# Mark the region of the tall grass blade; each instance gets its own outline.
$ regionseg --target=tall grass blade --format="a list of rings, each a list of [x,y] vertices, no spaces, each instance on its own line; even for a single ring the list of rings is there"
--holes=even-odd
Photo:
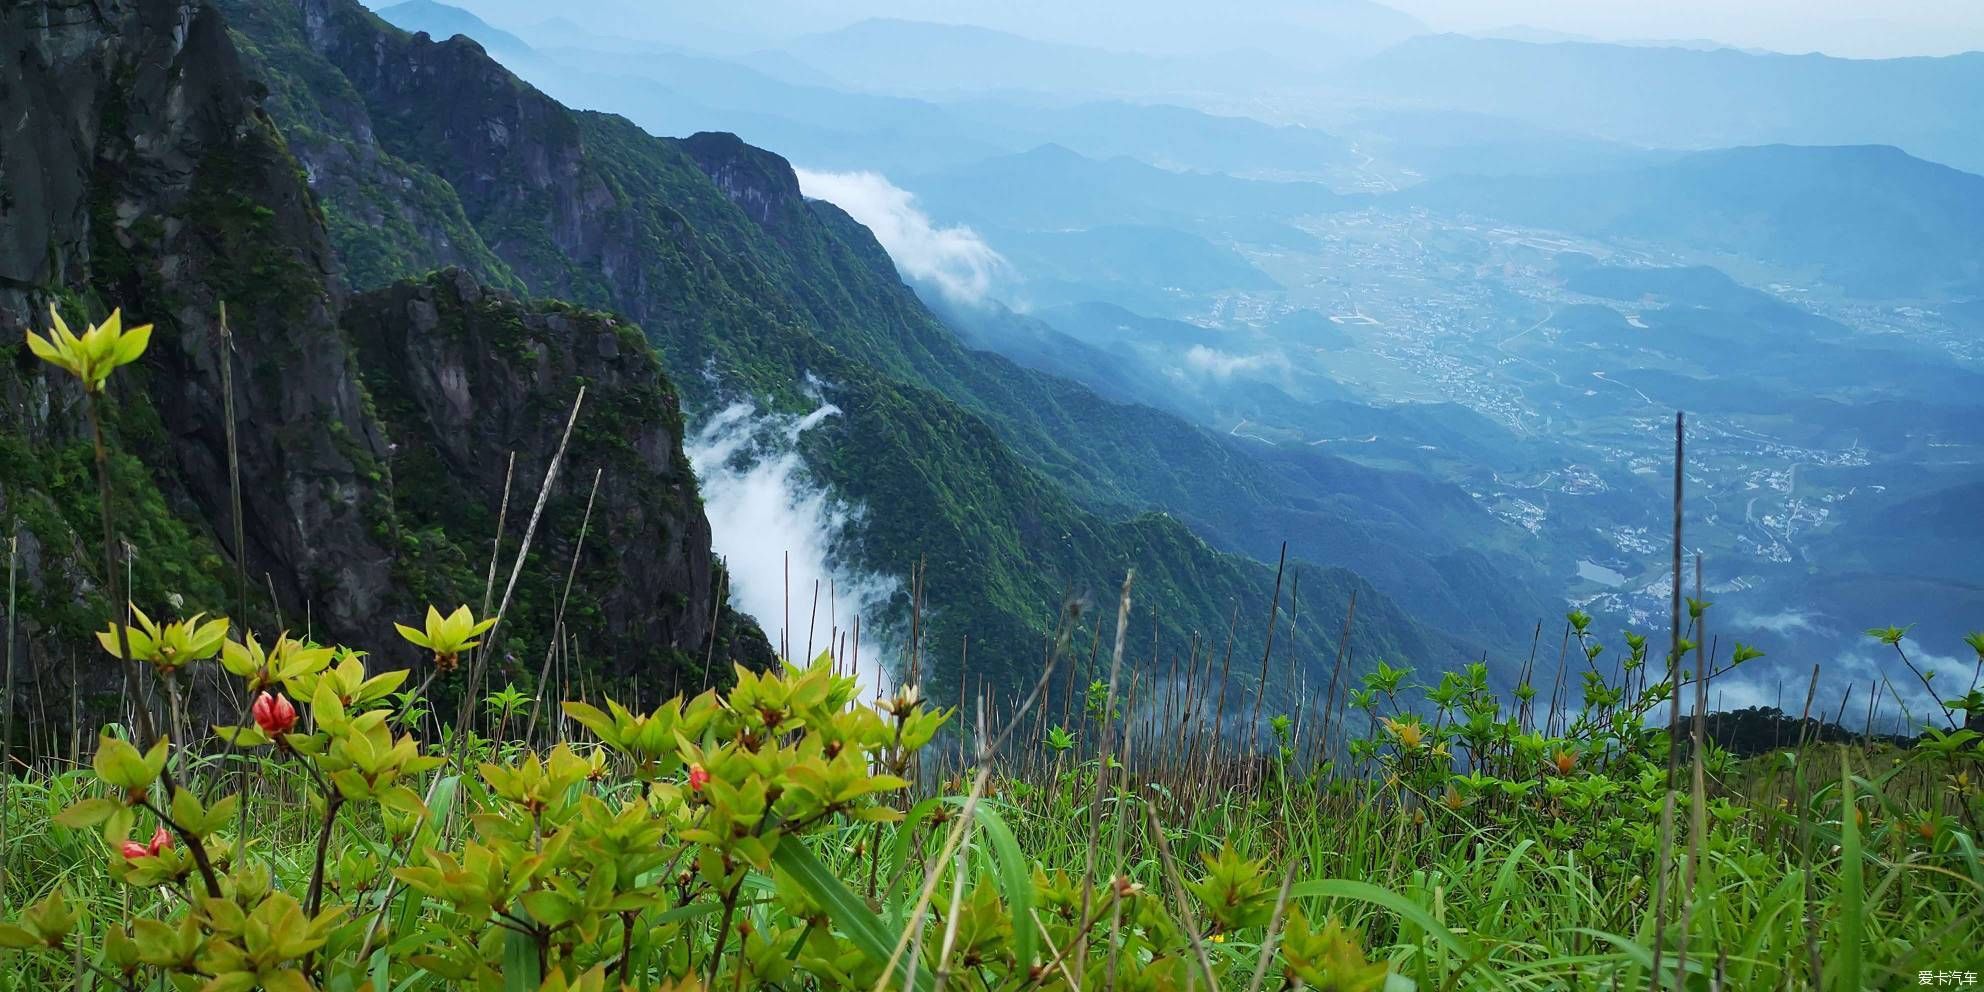
[[[1347,879],[1326,879],[1295,884],[1289,891],[1291,899],[1319,898],[1348,900],[1368,903],[1393,912],[1450,952],[1472,965],[1485,956],[1474,944],[1440,923],[1429,910],[1398,893],[1371,883]]]
[[[1865,927],[1863,900],[1864,878],[1863,854],[1850,756],[1842,746],[1841,811],[1839,889],[1839,913],[1837,923],[1837,946],[1833,954],[1837,965],[1837,978],[1832,987],[1843,992],[1855,992],[1863,988],[1862,942]]]
[[[1013,830],[997,812],[988,806],[980,805],[975,812],[978,827],[984,834],[996,863],[998,878],[1013,921],[1013,952],[1024,967],[1037,962],[1037,929],[1034,925],[1034,888],[1031,873],[1032,861],[1023,854]]]
[[[772,855],[772,862],[804,889],[808,897],[826,910],[845,939],[876,963],[884,965],[891,959],[894,940],[881,921],[858,896],[851,891],[800,842],[780,843]],[[918,969],[915,981],[916,992],[929,992],[933,983],[928,969]],[[908,953],[919,953],[913,947]]]

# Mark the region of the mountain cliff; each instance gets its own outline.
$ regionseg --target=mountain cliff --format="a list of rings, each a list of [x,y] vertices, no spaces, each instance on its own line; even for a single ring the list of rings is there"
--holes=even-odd
[[[517,452],[510,524],[513,532],[578,401],[570,444],[526,567],[536,580],[520,585],[506,621],[532,632],[550,630],[567,569],[576,566],[566,622],[600,675],[670,677],[727,653],[760,664],[770,660],[769,648],[748,621],[715,606],[723,567],[711,554],[711,530],[685,450],[679,399],[640,329],[612,315],[553,301],[525,301],[482,287],[465,272],[453,269],[355,297],[340,318],[354,350],[361,384],[384,436],[392,439],[384,470],[394,513],[396,583],[427,600],[458,603],[483,586],[487,561],[480,546],[462,538],[495,532],[499,505],[496,498],[511,471],[502,453]]]
[[[22,525],[23,695],[75,654],[93,655],[87,636],[105,614],[90,448],[75,384],[27,356],[22,330],[45,327],[51,302],[72,322],[101,319],[112,305],[157,327],[145,358],[112,381],[111,435],[120,537],[133,548],[132,598],[150,611],[241,613],[260,628],[288,627],[414,660],[389,626],[432,600],[445,604],[479,599],[510,452],[515,452],[515,503],[527,503],[545,474],[579,383],[590,392],[505,638],[522,653],[544,648],[554,588],[574,556],[586,489],[597,471],[602,479],[567,626],[578,643],[631,669],[699,667],[709,653],[764,663],[770,652],[754,627],[713,604],[720,571],[684,453],[676,395],[640,334],[613,318],[558,305],[522,303],[457,272],[352,298],[343,281],[329,223],[216,9],[161,0],[88,3],[13,6],[0,24],[0,44],[20,54],[0,86],[10,128],[0,153],[0,336],[13,352],[0,380],[0,519]],[[225,362],[231,375],[245,547],[233,547]],[[522,514],[514,510],[501,542],[505,562],[517,554]],[[234,586],[236,560],[250,579],[245,593]],[[223,301],[232,337],[220,333]]]

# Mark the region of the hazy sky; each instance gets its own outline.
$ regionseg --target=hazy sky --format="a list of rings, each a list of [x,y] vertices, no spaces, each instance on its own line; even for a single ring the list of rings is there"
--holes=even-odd
[[[1984,49],[1984,3],[1979,0],[1391,0],[1388,5],[1412,14],[1439,30],[1471,31],[1520,24],[1608,39],[1706,39],[1789,52],[1820,51],[1849,57],[1888,57]]]
[[[569,0],[549,8],[539,0],[442,0],[467,7],[506,26],[523,30],[555,13],[600,25],[618,20],[616,28],[714,50],[748,50],[808,32],[833,29],[867,17],[890,17],[980,25],[1045,39],[1119,49],[1190,50],[1201,46],[1272,47],[1277,25],[1306,23],[1318,29],[1383,22],[1388,11],[1356,8],[1355,0],[1231,0],[1223,5],[1201,0],[824,0],[752,0],[744,4],[712,5],[702,0]],[[1436,31],[1478,32],[1519,25],[1605,40],[1702,40],[1795,53],[1814,51],[1849,57],[1937,55],[1984,49],[1984,0],[1381,0],[1389,8],[1415,16]],[[398,0],[364,0],[378,7]]]
[[[1377,0],[1384,5],[1414,15],[1436,30],[1478,31],[1520,24],[1607,40],[1706,39],[1739,46],[1791,52],[1819,51],[1848,57],[1888,57],[1984,50],[1984,0]],[[1023,33],[1114,47],[1110,41],[1128,42],[1142,33],[1138,23],[1161,19],[1184,22],[1209,17],[1244,22],[1262,18],[1300,22],[1305,14],[1330,19],[1331,0],[1139,0],[1003,0],[989,4],[974,0],[786,0],[764,4],[790,24],[810,15],[849,18],[876,15],[983,24]]]

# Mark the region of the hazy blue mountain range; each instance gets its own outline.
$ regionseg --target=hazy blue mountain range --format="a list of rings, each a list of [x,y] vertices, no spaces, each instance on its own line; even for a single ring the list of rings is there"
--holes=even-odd
[[[1543,44],[1442,35],[1414,38],[1344,72],[1343,83],[1388,100],[1511,117],[1541,126],[1578,131],[1639,145],[1689,148],[1776,143],[1829,145],[1890,143],[1918,156],[1973,171],[1984,171],[1984,138],[1974,126],[1975,108],[1984,102],[1984,53],[1928,58],[1869,60],[1665,47],[1572,43]]]
[[[1377,110],[1335,126],[1363,152],[1411,174],[1404,180],[1442,176],[1553,175],[1595,172],[1651,163],[1676,154],[1512,118],[1464,111],[1425,109]]]
[[[1595,235],[1617,236],[1762,259],[1823,280],[1856,295],[1876,297],[1964,297],[1984,293],[1984,177],[1917,159],[1889,146],[1811,147],[1779,146],[1699,152],[1656,166],[1554,178],[1458,178],[1430,183],[1407,194],[1411,203]]]
[[[798,37],[781,46],[782,51],[855,89],[889,93],[925,93],[940,96],[1003,91],[1120,94],[1166,90],[1184,77],[1221,72],[1224,68],[1186,57],[1162,57],[1041,41],[987,28],[893,19],[870,19],[828,32]]]
[[[1211,114],[1181,106],[1140,102],[1033,103],[981,99],[946,103],[943,108],[950,116],[991,134],[1012,134],[1032,145],[1055,143],[1094,158],[1126,157],[1177,171],[1209,171],[1243,175],[1309,177],[1341,167],[1353,157],[1347,141],[1317,128],[1267,124],[1244,117]]]
[[[1706,268],[1622,268],[1601,266],[1574,271],[1564,283],[1568,290],[1638,305],[1637,326],[1610,307],[1593,307],[1587,320],[1552,319],[1568,328],[1562,343],[1644,354],[1633,364],[1653,368],[1667,361],[1676,370],[1743,381],[1746,391],[1775,386],[1789,403],[1792,396],[1847,398],[1894,383],[1911,384],[1910,399],[1919,405],[1984,411],[1984,373],[1854,332],[1851,328],[1737,283],[1717,270]],[[1721,405],[1704,397],[1680,406],[1716,409]],[[1756,404],[1753,396],[1731,396],[1735,403]],[[1923,418],[1912,426],[1933,428],[1934,418]]]
[[[877,0],[871,3],[828,5],[802,0],[762,0],[744,7],[679,3],[655,4],[632,0],[590,0],[552,15],[601,35],[686,44],[724,54],[743,55],[775,47],[802,36],[829,33],[872,18],[937,26],[975,25],[1041,43],[1142,52],[1268,50],[1285,59],[1341,58],[1374,52],[1427,29],[1424,24],[1394,8],[1367,0],[1277,0],[1252,4],[1243,9],[1213,7],[1184,0],[1100,0],[1075,7],[1049,0],[1019,0],[992,6],[961,0]],[[461,0],[460,4],[492,22],[523,33],[547,19],[546,7],[531,0]]]
[[[1103,225],[1076,231],[1021,231],[988,227],[982,232],[1009,264],[1026,273],[1026,284],[1020,292],[1034,306],[1094,298],[1145,301],[1160,307],[1165,294],[1210,292],[1225,289],[1256,290],[1274,288],[1278,283],[1231,249],[1216,245],[1199,236],[1170,227],[1135,225]]]
[[[380,8],[379,15],[408,31],[426,31],[439,41],[457,33],[472,37],[516,72],[576,107],[613,107],[660,134],[681,134],[722,128],[776,148],[810,167],[923,171],[967,163],[997,153],[1057,142],[1092,157],[1126,156],[1178,168],[1313,176],[1343,166],[1349,154],[1343,140],[1313,128],[1268,125],[1253,120],[1146,102],[974,98],[950,103],[848,90],[823,73],[797,71],[792,56],[770,51],[726,59],[658,43],[601,38],[568,24],[536,33],[535,50],[466,11],[426,0]]]
[[[1462,32],[1466,36],[1483,39],[1502,40],[1539,44],[1574,43],[1606,44],[1608,40],[1587,34],[1563,31],[1523,24],[1513,24],[1492,28]],[[1751,54],[1776,54],[1766,49],[1733,45],[1707,38],[1636,38],[1612,40],[1608,43],[1625,46],[1686,49],[1708,51],[1729,49]]]
[[[902,185],[916,193],[923,205],[939,218],[976,224],[1044,229],[1135,224],[1170,226],[1255,243],[1285,239],[1300,243],[1310,239],[1284,222],[1303,214],[1340,209],[1348,199],[1319,183],[1240,179],[1213,172],[1174,172],[1122,157],[1105,160],[1090,159],[1060,145],[1047,145],[1016,155],[1001,156],[945,172],[905,178]]]
[[[1309,65],[1371,53],[1428,30],[1425,24],[1394,7],[1369,0],[1267,0],[1241,5],[1210,5],[1184,0],[1100,0],[1077,7],[1051,0],[1014,0],[989,13],[968,0],[916,4],[919,17],[948,21],[988,21],[995,27],[1053,40],[1153,52],[1261,52],[1293,63]]]
[[[754,12],[725,24],[685,7],[601,17],[591,28],[566,17],[551,23],[507,0],[466,0],[512,33],[541,34],[543,47],[565,48],[582,67],[586,52],[673,50],[717,53],[789,84],[951,101],[997,94],[1002,102],[1056,104],[1111,94],[1138,102],[1253,109],[1278,121],[1353,121],[1374,107],[1385,112],[1464,111],[1636,147],[1699,148],[1773,143],[1898,145],[1921,157],[1975,170],[1984,159],[1966,114],[1984,88],[1984,56],[1872,60],[1740,50],[1702,41],[1543,41],[1427,34],[1423,25],[1371,3],[1269,9],[1254,17],[1138,17],[1104,47],[1078,39],[1043,40],[1055,18],[1045,11],[996,29],[930,20],[874,19],[808,31],[826,15],[816,11]],[[1331,55],[1303,42],[1303,22],[1368,39]],[[1219,45],[1216,37],[1249,34],[1256,43],[1270,36],[1291,50],[1271,52]],[[745,22],[762,25],[758,43],[740,46],[733,36]],[[1185,163],[1251,173],[1275,167],[1269,164],[1212,165]],[[1162,43],[1189,30],[1197,33],[1182,45]],[[1277,33],[1255,30],[1268,21],[1284,25]],[[1367,109],[1348,113],[1326,109],[1340,105]],[[812,123],[832,130],[838,125],[822,117]]]

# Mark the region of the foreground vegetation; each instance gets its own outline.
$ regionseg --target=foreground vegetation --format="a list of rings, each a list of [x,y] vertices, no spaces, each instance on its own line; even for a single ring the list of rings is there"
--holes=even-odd
[[[868,705],[830,656],[642,712],[570,702],[563,711],[584,739],[541,751],[466,734],[422,744],[401,729],[423,721],[400,672],[370,673],[358,653],[292,641],[228,640],[222,620],[153,625],[141,617],[129,634],[131,655],[172,681],[193,665],[222,664],[255,699],[239,726],[213,728],[234,744],[205,754],[104,736],[90,768],[36,772],[10,784],[5,803],[8,960],[0,988],[244,989],[887,988],[1625,988],[1660,987],[1841,989],[1906,985],[1925,970],[1973,970],[1984,935],[1984,865],[1974,848],[1978,746],[1971,731],[1929,735],[1911,749],[1787,749],[1741,766],[1709,749],[1680,767],[1681,795],[1669,807],[1664,733],[1644,729],[1660,684],[1609,705],[1603,691],[1557,735],[1525,730],[1522,708],[1498,709],[1477,668],[1430,686],[1436,716],[1393,715],[1385,701],[1407,689],[1402,670],[1376,672],[1349,702],[1376,715],[1378,734],[1353,741],[1368,774],[1333,778],[1328,765],[1300,774],[1280,760],[1144,758],[1110,740],[1085,759],[1078,734],[1111,737],[1110,686],[1078,732],[1057,726],[1038,744],[993,731],[962,769],[923,771],[949,789],[911,790],[920,751],[952,714],[928,708],[909,687]],[[464,610],[411,633],[445,662],[473,649],[478,623]]]
[[[0,988],[411,991],[426,989],[1236,989],[1881,988],[1977,971],[1984,944],[1984,862],[1978,852],[1980,738],[1958,724],[1984,707],[1977,689],[1943,704],[1939,723],[1907,746],[1812,747],[1805,738],[1743,763],[1703,739],[1708,683],[1757,653],[1694,642],[1709,604],[1694,601],[1665,658],[1649,662],[1647,639],[1629,634],[1617,665],[1574,613],[1572,663],[1503,697],[1480,663],[1426,681],[1383,663],[1295,719],[1195,697],[1140,683],[1122,659],[1132,586],[1125,582],[1113,650],[1075,711],[1051,717],[1045,696],[1068,658],[1073,612],[1027,698],[934,710],[910,683],[869,701],[833,653],[650,706],[589,699],[541,712],[513,688],[445,721],[429,702],[443,685],[475,685],[494,618],[463,608],[399,630],[428,656],[420,674],[372,665],[361,650],[236,629],[226,619],[153,619],[135,606],[98,638],[127,681],[128,720],[105,727],[86,768],[46,760],[5,782]],[[112,322],[36,344],[35,353],[75,373],[91,397],[146,341]],[[185,689],[212,680],[217,665],[238,705],[233,721],[193,728]]]

